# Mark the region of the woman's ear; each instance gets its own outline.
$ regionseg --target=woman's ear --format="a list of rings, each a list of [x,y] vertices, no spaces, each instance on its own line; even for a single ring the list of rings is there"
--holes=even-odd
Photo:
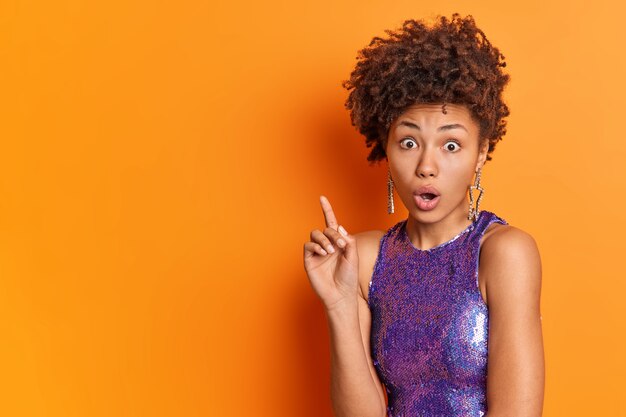
[[[475,171],[483,167],[483,166],[486,161],[488,151],[489,147],[489,141],[487,140],[482,140],[481,143],[476,167]]]

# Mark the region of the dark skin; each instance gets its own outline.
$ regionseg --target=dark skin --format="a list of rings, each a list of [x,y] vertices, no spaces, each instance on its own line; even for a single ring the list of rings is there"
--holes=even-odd
[[[488,371],[487,389],[488,417],[522,416],[533,417],[542,416],[545,369],[540,309],[541,261],[536,243],[528,233],[509,225],[492,224],[482,236],[479,266],[479,290],[489,308]],[[397,193],[408,211],[407,232],[415,248],[428,249],[447,241],[469,225],[467,191],[476,170],[485,164],[487,143],[479,140],[478,126],[465,106],[447,104],[447,114],[441,113],[441,104],[421,104],[410,107],[391,124],[385,148],[390,171]],[[368,290],[383,231],[375,230],[352,234],[342,232],[328,199],[322,197],[321,202],[327,228],[323,231],[313,230],[310,241],[305,244],[305,268],[315,291],[325,304],[330,318],[350,315],[353,310],[357,310],[361,349],[355,348],[356,338],[336,338],[337,363],[345,364],[332,374],[347,380],[351,370],[359,370],[361,378],[337,387],[335,409],[347,416],[359,403],[355,400],[360,392],[376,393],[377,400],[371,402],[372,415],[379,415],[385,404],[384,390],[372,363],[369,343],[371,316],[367,302]],[[415,202],[413,191],[423,185],[434,185],[441,194],[437,208],[427,211],[421,210]],[[358,352],[359,356],[352,354],[342,362],[341,352]],[[363,377],[368,369],[369,378]]]

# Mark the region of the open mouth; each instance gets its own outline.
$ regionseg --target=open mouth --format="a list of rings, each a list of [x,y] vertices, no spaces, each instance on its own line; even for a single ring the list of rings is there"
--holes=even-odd
[[[438,196],[432,193],[422,193],[424,194],[419,194],[419,197],[423,199],[425,201],[429,201],[437,197]]]
[[[415,194],[414,197],[415,202],[418,208],[425,211],[433,210],[438,204],[441,196],[432,192],[422,192],[424,193]]]

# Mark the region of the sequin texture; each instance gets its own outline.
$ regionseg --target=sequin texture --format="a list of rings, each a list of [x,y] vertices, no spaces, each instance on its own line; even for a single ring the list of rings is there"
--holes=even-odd
[[[381,239],[379,251],[369,289],[368,303],[372,314],[371,337],[371,352],[374,366],[388,393],[387,417],[481,417],[487,413],[486,392],[488,331],[489,314],[478,287],[478,267],[480,239],[489,225],[494,222],[508,224],[494,213],[482,210],[475,221],[449,241],[427,250],[420,250],[413,246],[406,231],[406,220],[401,221],[389,229]]]

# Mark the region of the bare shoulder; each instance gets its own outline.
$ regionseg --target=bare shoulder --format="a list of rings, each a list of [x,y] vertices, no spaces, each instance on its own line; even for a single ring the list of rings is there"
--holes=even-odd
[[[383,230],[371,230],[369,231],[360,232],[353,235],[357,242],[357,248],[359,259],[359,284],[360,294],[363,299],[367,300],[369,285],[372,276],[375,263],[379,251],[380,241],[385,233]]]
[[[484,255],[484,261],[490,262],[502,262],[523,261],[526,263],[539,260],[539,251],[535,239],[528,233],[514,226],[501,224],[485,233],[481,248],[481,262]]]
[[[511,295],[515,293],[538,293],[541,285],[541,259],[536,241],[530,234],[516,227],[509,225],[499,225],[485,234],[480,253],[480,273],[485,277],[486,297],[490,306],[500,295]]]

